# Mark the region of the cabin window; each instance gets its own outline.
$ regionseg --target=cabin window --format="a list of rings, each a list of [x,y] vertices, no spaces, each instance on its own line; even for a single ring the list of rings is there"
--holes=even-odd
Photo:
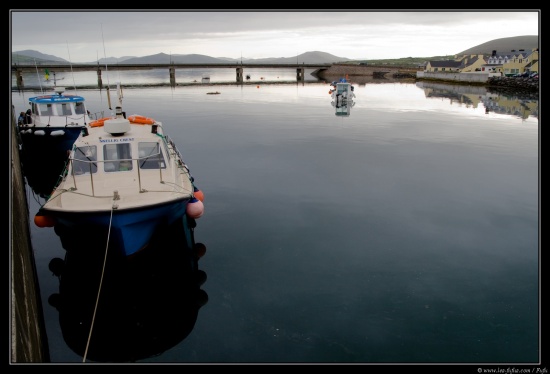
[[[139,160],[139,167],[142,169],[162,169],[166,168],[166,164],[158,143],[159,142],[140,142],[138,146]]]
[[[53,112],[52,109],[52,105],[50,104],[42,104],[40,105],[39,106],[39,114],[42,116],[51,116]]]
[[[74,154],[73,167],[74,173],[78,175],[86,173],[97,173],[97,150],[96,146],[84,146],[82,147],[76,147]]]
[[[57,105],[56,103],[57,114],[67,116],[72,114],[71,108],[69,103],[58,103]]]
[[[75,105],[75,113],[78,114],[84,114],[85,112],[84,103],[82,102],[77,102]]]
[[[107,144],[103,146],[104,164],[104,171],[109,172],[128,171],[133,169],[133,166],[130,143],[123,143],[119,144]]]

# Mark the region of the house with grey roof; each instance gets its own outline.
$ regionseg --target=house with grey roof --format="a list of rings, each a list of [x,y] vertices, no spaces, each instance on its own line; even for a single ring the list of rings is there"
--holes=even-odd
[[[492,53],[487,59],[487,63],[482,67],[482,71],[491,72],[499,72],[506,76],[511,76],[517,74],[521,74],[525,72],[538,72],[538,48],[526,52],[524,49],[514,50],[507,52],[499,52],[495,50]]]
[[[425,68],[425,72],[460,72],[460,67],[463,63],[461,61],[449,60],[441,60],[439,61],[428,61]]]

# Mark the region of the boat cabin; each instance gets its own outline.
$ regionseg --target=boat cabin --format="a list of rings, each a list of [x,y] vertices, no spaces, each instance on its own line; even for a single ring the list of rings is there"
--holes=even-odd
[[[59,88],[54,94],[44,95],[30,98],[29,103],[31,107],[32,117],[32,123],[38,126],[55,126],[82,125],[90,122],[90,118],[87,111],[84,98],[76,95],[63,95],[64,90]]]
[[[165,155],[170,156],[166,143],[160,137],[147,139],[147,135],[141,139],[146,131],[140,131],[141,135],[135,132],[135,129],[144,130],[150,129],[151,133],[155,134],[156,126],[135,127],[131,136],[125,135],[131,126],[127,119],[114,119],[105,121],[103,129],[105,134],[100,140],[102,144],[95,144],[85,141],[86,135],[84,135],[83,140],[75,143],[74,154],[72,162],[75,175],[86,173],[97,173],[99,160],[99,170],[107,173],[133,171],[137,166],[140,170],[153,169],[166,169]]]

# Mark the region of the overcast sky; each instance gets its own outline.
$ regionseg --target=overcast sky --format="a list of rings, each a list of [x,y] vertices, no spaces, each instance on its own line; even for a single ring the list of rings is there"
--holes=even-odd
[[[171,54],[200,54],[215,57],[245,58],[292,57],[309,51],[319,51],[350,59],[384,59],[408,57],[428,57],[454,54],[494,39],[526,35],[539,35],[540,10],[455,11],[383,11],[379,10],[335,11],[177,11],[63,11],[11,10],[11,51],[31,49],[76,63],[93,62],[99,58],[132,56],[141,57],[160,53]]]

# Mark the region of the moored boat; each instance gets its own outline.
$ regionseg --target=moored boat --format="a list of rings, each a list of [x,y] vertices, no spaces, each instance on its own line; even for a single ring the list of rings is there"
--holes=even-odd
[[[60,182],[35,217],[35,223],[42,228],[58,224],[68,227],[88,227],[91,235],[106,235],[109,245],[115,246],[127,257],[146,247],[154,233],[160,226],[172,223],[179,219],[190,218],[194,220],[203,214],[204,206],[189,170],[175,144],[164,132],[162,123],[148,117],[135,115],[126,118],[121,106],[117,106],[115,117],[93,121],[85,127],[74,143]]]
[[[32,97],[29,98],[30,109],[27,110],[29,121],[25,121],[17,126],[21,145],[22,152],[36,152],[37,147],[42,152],[61,154],[67,156],[67,152],[71,149],[72,145],[79,135],[82,129],[92,121],[86,106],[84,97],[78,95],[64,94],[65,90],[63,87],[56,87],[53,93]]]
[[[86,107],[85,97],[65,93],[64,87],[55,87],[52,93],[32,97],[28,99],[30,107],[26,112],[22,112],[17,128],[18,138],[22,168],[28,184],[34,192],[43,197],[48,197],[58,180],[67,160],[68,154],[74,142],[83,130],[92,120]]]

